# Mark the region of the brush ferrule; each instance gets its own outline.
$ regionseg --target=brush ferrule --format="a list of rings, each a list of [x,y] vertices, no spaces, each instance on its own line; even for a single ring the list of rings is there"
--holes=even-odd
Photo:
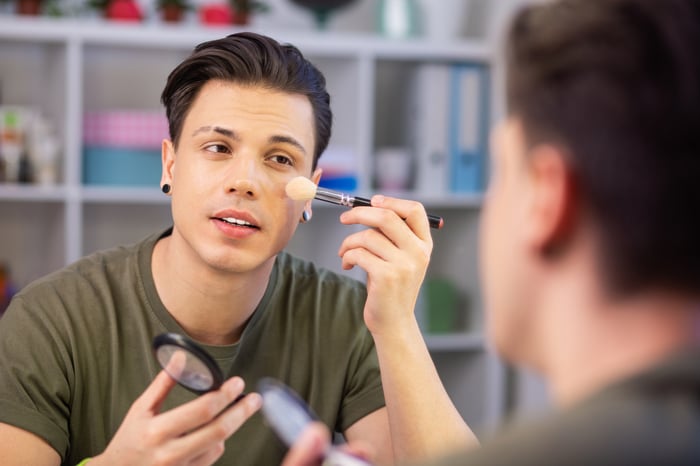
[[[339,205],[350,207],[353,207],[354,201],[354,197],[342,193],[324,189],[319,188],[316,192],[315,197],[316,199]]]

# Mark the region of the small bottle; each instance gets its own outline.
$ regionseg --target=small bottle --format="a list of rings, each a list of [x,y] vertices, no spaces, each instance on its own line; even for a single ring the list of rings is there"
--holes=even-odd
[[[58,167],[60,146],[51,124],[46,118],[38,113],[32,120],[29,133],[30,137],[27,145],[29,150],[28,154],[31,167],[33,182],[42,185],[49,185],[57,183],[58,179]]]
[[[5,173],[5,161],[3,156],[2,147],[2,142],[0,139],[0,183],[1,183],[5,182],[6,178]]]
[[[21,134],[18,123],[19,118],[18,113],[14,110],[9,109],[5,112],[2,131],[0,134],[0,156],[4,162],[4,181],[10,182],[14,182],[18,181],[19,175],[19,163],[22,151],[22,141]]]
[[[27,145],[23,143],[21,154],[19,159],[18,168],[18,176],[17,180],[21,183],[31,183],[34,181],[33,170],[32,164],[29,155]]]
[[[403,38],[415,35],[417,31],[416,22],[417,21],[416,6],[413,0],[382,0],[380,3],[379,18],[379,27],[383,35],[394,38]]]

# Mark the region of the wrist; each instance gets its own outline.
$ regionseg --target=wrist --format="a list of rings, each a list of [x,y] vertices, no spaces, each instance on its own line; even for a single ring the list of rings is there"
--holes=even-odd
[[[399,354],[406,350],[414,347],[424,341],[422,333],[416,319],[412,319],[407,321],[397,322],[393,325],[389,325],[383,328],[376,328],[371,330],[372,336],[376,346],[380,346],[384,348],[388,351],[395,352]]]

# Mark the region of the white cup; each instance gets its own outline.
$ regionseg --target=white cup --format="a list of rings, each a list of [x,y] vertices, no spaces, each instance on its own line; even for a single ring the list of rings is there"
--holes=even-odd
[[[411,180],[412,166],[412,162],[410,154],[407,149],[400,147],[387,147],[377,150],[375,157],[375,178],[378,189],[393,191],[404,190],[409,189]]]

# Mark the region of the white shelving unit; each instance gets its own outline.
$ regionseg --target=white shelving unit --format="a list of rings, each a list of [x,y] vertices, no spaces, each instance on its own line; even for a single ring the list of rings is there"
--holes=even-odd
[[[161,109],[159,98],[168,73],[200,42],[221,37],[235,30],[155,25],[126,25],[94,20],[0,17],[0,81],[3,103],[39,107],[57,126],[62,143],[62,164],[59,184],[48,187],[0,184],[0,261],[7,262],[20,286],[98,249],[137,240],[170,224],[169,200],[155,186],[151,188],[104,187],[82,184],[82,118],[85,111],[115,108],[145,110]],[[376,90],[391,86],[379,71],[396,67],[404,70],[425,62],[454,63],[476,62],[491,65],[490,44],[473,41],[434,43],[418,40],[389,40],[373,35],[260,30],[283,42],[293,43],[325,73],[334,109],[334,128],[331,144],[351,149],[355,155],[359,195],[372,194],[372,156],[378,144],[396,137],[390,134],[377,134],[382,126],[376,119],[378,106],[400,108],[401,95],[387,95]],[[478,429],[491,427],[503,416],[504,388],[502,365],[485,343],[476,268],[477,258],[476,241],[481,197],[477,195],[420,196],[408,191],[399,195],[423,201],[429,211],[445,217],[446,227],[434,233],[435,248],[428,276],[447,277],[457,284],[460,293],[470,299],[464,310],[465,329],[454,335],[427,335],[427,341],[449,393],[467,421]],[[351,229],[338,223],[339,208],[316,202],[312,224],[301,226],[290,247],[291,251],[339,272],[338,245]]]

